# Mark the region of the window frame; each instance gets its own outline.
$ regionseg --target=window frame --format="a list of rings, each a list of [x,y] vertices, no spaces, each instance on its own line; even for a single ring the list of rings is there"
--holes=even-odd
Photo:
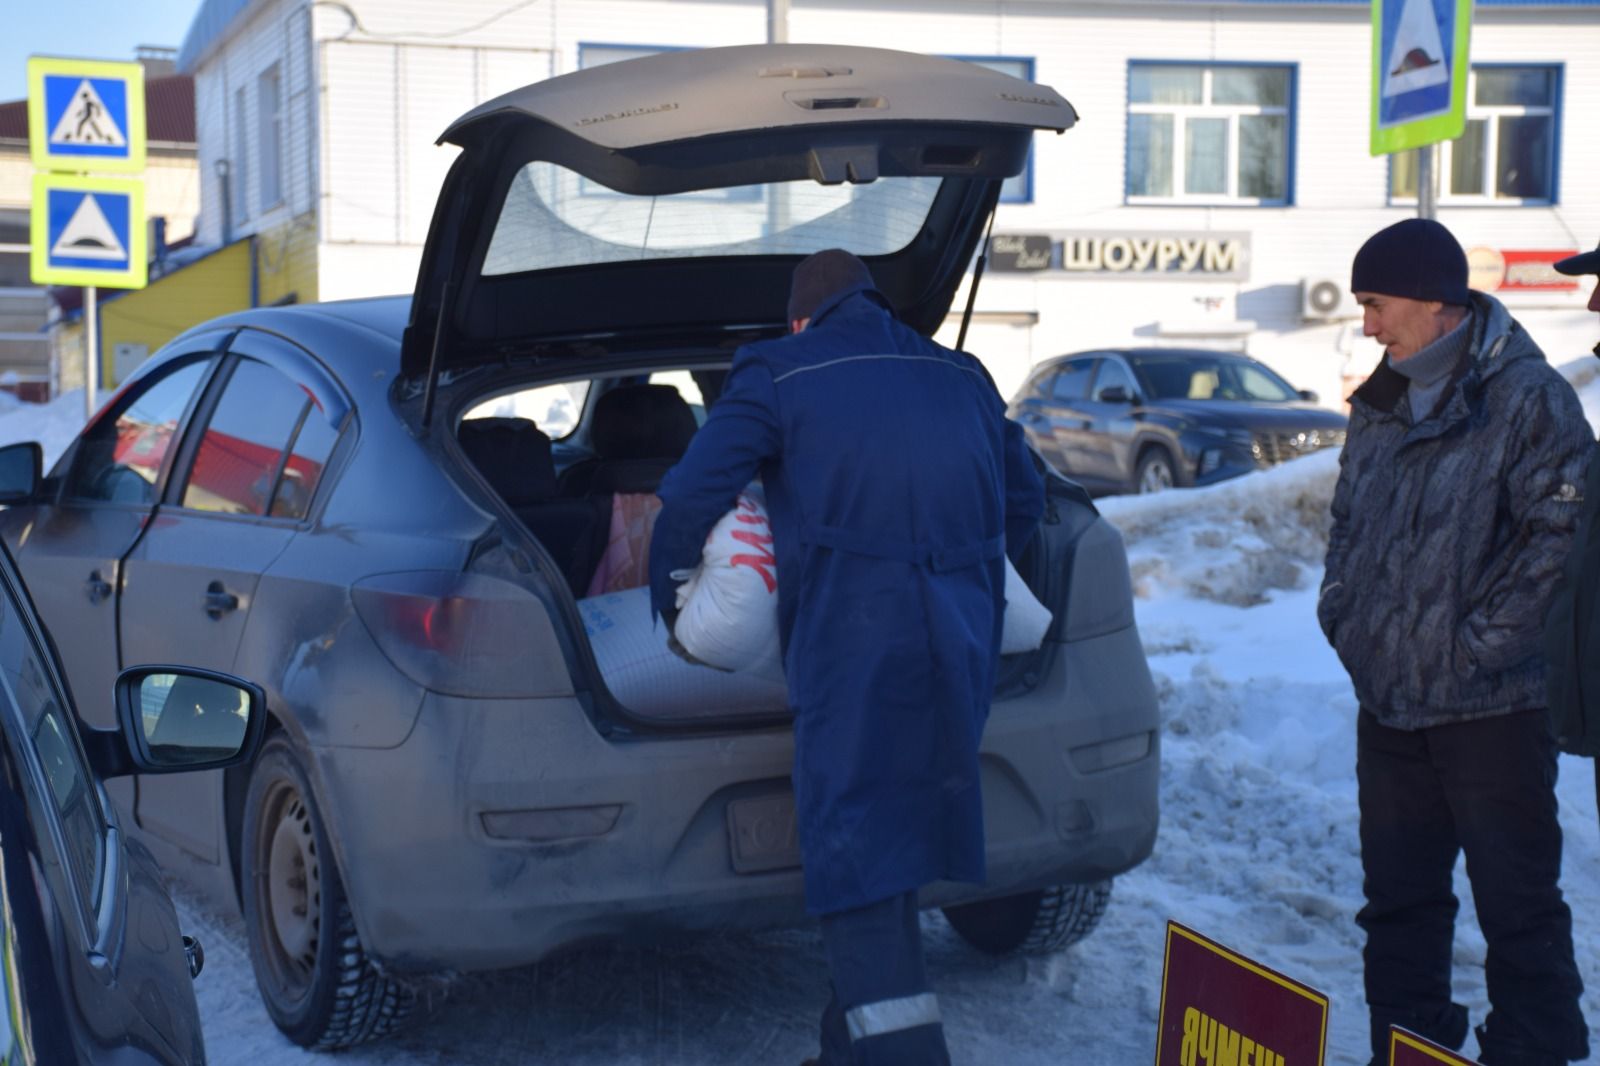
[[[1021,65],[1024,72],[1021,76],[1029,82],[1036,81],[1037,57],[1006,54],[945,54],[945,57],[979,65],[999,73],[1010,73],[987,65],[993,63],[1016,63]],[[999,204],[1031,204],[1035,202],[1034,164],[1033,147],[1031,142],[1023,170],[1017,177],[1023,178],[1021,194],[1007,194],[1005,187],[1013,178],[1002,183]]]
[[[232,138],[235,157],[229,161],[229,180],[233,183],[231,208],[233,213],[231,224],[240,225],[250,220],[248,200],[249,118],[247,86],[241,85],[235,88],[233,106],[236,129]]]
[[[197,349],[162,365],[158,371],[131,379],[115,404],[102,412],[91,428],[78,437],[65,457],[67,461],[61,472],[60,502],[70,506],[129,508],[144,511],[151,510],[165,499],[195,415],[201,408],[214,382],[221,359],[216,349]],[[73,490],[83,481],[82,470],[87,461],[85,446],[90,435],[104,426],[114,427],[124,413],[160,383],[188,366],[210,362],[209,366],[202,367],[200,379],[177,419],[172,440],[162,458],[149,502],[121,501],[75,494]]]
[[[1299,61],[1279,61],[1209,59],[1199,60],[1132,58],[1127,61],[1124,92],[1124,142],[1123,203],[1128,206],[1283,208],[1296,206]],[[1182,191],[1184,172],[1183,150],[1184,146],[1183,120],[1187,118],[1222,118],[1228,121],[1227,186],[1237,190],[1240,143],[1238,119],[1244,116],[1283,114],[1285,121],[1285,183],[1283,199],[1238,196],[1237,192],[1188,194]],[[1134,114],[1169,114],[1174,116],[1173,157],[1173,195],[1157,196],[1130,193],[1129,185],[1132,169],[1133,144],[1129,121]],[[1246,105],[1209,103],[1214,68],[1282,69],[1288,75],[1287,100],[1283,106]],[[1202,104],[1135,103],[1130,99],[1135,68],[1171,68],[1198,68],[1202,69]]]
[[[256,79],[257,115],[257,150],[260,174],[258,185],[259,212],[263,214],[284,204],[282,119],[283,113],[281,65],[275,61],[260,72]],[[270,98],[267,89],[270,84],[271,89]]]
[[[306,527],[315,520],[342,463],[360,432],[355,404],[331,372],[317,358],[295,344],[248,327],[231,337],[230,343],[206,383],[200,400],[187,412],[181,445],[173,454],[160,498],[162,505],[181,509],[184,514],[221,521]],[[207,428],[239,363],[246,360],[259,363],[278,373],[307,394],[313,403],[304,410],[279,457],[279,466],[263,514],[235,514],[182,506],[182,499]],[[304,515],[296,517],[270,513],[300,435],[318,407],[336,437],[308,498]]]
[[[1516,208],[1527,207],[1554,207],[1560,205],[1560,163],[1562,152],[1561,136],[1565,82],[1565,62],[1524,62],[1497,61],[1471,63],[1468,73],[1466,121],[1483,120],[1486,125],[1483,179],[1484,194],[1455,194],[1444,188],[1450,180],[1454,140],[1441,142],[1437,162],[1440,187],[1437,202],[1439,206]],[[1549,163],[1549,198],[1499,197],[1493,193],[1497,169],[1499,136],[1497,118],[1548,114],[1551,128]],[[1483,70],[1528,70],[1543,70],[1551,75],[1551,102],[1548,106],[1528,105],[1475,105],[1478,71]],[[1395,159],[1399,152],[1387,156],[1385,171],[1386,202],[1389,206],[1416,207],[1417,194],[1399,195],[1395,193]]]

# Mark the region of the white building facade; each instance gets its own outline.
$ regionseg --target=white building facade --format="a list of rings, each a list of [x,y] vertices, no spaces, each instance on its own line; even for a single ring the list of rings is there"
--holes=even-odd
[[[980,289],[968,342],[1008,393],[1039,359],[1104,346],[1169,344],[1242,348],[1333,405],[1377,359],[1346,294],[1351,256],[1367,234],[1415,212],[1415,160],[1369,155],[1371,8],[1365,0],[1124,0],[1112,3],[1071,0],[790,0],[788,39],[885,46],[980,61],[1054,86],[1076,105],[1082,121],[1063,136],[1040,135],[1027,172],[1009,184],[995,222],[995,255]],[[756,42],[768,38],[767,0],[454,0],[449,5],[415,0],[205,0],[179,60],[195,77],[203,197],[199,240],[215,244],[255,234],[266,251],[264,289],[283,298],[331,299],[411,290],[438,189],[455,151],[432,143],[450,120],[481,101],[540,78],[652,51]],[[1468,133],[1442,150],[1439,216],[1472,252],[1474,284],[1503,298],[1558,364],[1584,355],[1596,338],[1584,291],[1551,273],[1548,262],[1600,241],[1600,138],[1582,101],[1600,99],[1600,0],[1478,0],[1472,35]]]

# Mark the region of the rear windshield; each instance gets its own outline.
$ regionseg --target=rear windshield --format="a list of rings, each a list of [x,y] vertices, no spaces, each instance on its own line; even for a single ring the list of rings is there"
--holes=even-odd
[[[573,266],[644,259],[805,254],[839,246],[863,256],[885,255],[905,248],[920,231],[943,179],[936,177],[885,177],[869,184],[826,186],[810,182],[735,187],[660,196],[632,196],[619,193],[546,161],[526,165],[511,182],[481,272],[489,276]]]
[[[1213,359],[1201,357],[1142,356],[1132,360],[1153,398],[1269,402],[1288,402],[1300,399],[1293,387],[1263,365],[1247,360],[1232,358]]]

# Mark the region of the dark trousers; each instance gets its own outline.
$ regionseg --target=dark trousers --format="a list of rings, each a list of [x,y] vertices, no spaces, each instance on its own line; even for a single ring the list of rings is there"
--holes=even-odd
[[[909,892],[866,907],[824,916],[821,920],[822,937],[829,962],[833,992],[822,1019],[821,1066],[946,1066],[950,1062],[936,1003],[925,973],[915,892]]]
[[[1451,1001],[1451,961],[1457,902],[1452,890],[1452,871],[1462,850],[1486,946],[1486,975],[1491,1011],[1478,1032],[1481,1060],[1488,1066],[1545,1066],[1587,1056],[1587,1031],[1578,1001],[1583,987],[1574,960],[1570,913],[1558,887],[1562,845],[1555,794],[1556,753],[1545,712],[1534,710],[1412,731],[1387,728],[1366,710],[1359,714],[1357,763],[1365,905],[1356,918],[1368,936],[1363,958],[1375,1057],[1387,1062],[1387,1026],[1397,1023],[1449,1047],[1460,1048],[1466,1037],[1467,1010]]]

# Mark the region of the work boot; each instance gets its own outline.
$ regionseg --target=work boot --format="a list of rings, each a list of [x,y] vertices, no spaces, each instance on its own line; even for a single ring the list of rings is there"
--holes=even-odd
[[[1478,1040],[1479,1052],[1478,1061],[1484,1066],[1566,1066],[1567,1060],[1565,1056],[1557,1056],[1545,1051],[1531,1049],[1522,1043],[1495,1038],[1489,1033],[1487,1024],[1475,1026],[1474,1032]]]

